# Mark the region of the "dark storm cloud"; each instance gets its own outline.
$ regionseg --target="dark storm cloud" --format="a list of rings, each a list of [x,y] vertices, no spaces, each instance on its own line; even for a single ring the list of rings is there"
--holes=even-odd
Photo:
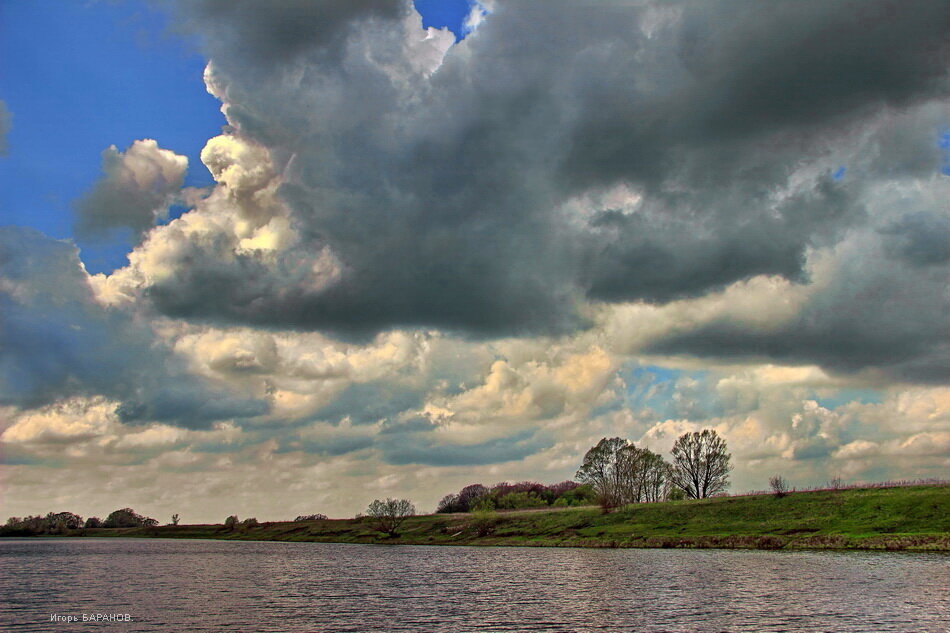
[[[201,33],[211,45],[239,55],[243,62],[271,68],[290,61],[302,54],[317,51],[321,54],[338,58],[355,21],[376,18],[391,19],[407,13],[407,6],[399,0],[349,0],[342,2],[335,0],[270,0],[265,6],[256,0],[196,0],[182,4],[186,8],[187,26]]]
[[[852,145],[873,125],[881,135],[878,156],[863,172],[865,179],[923,177],[934,166],[930,124],[905,117],[902,130],[880,123],[892,114],[938,102],[946,93],[947,12],[942,1],[663,3],[500,2],[476,32],[448,53],[442,66],[428,78],[413,67],[403,27],[408,5],[365,3],[273,3],[262,13],[243,3],[182,2],[184,20],[201,34],[236,133],[265,145],[287,181],[281,190],[301,239],[289,260],[305,259],[327,246],[342,264],[340,280],[317,292],[285,292],[280,281],[245,256],[187,266],[148,289],[155,306],[170,315],[223,323],[251,323],[367,335],[399,326],[431,326],[488,336],[572,331],[585,325],[577,308],[585,301],[663,301],[699,295],[754,275],[772,274],[807,283],[804,266],[808,249],[833,246],[849,229],[867,222],[867,196],[859,183],[841,184],[826,174],[793,179],[804,165]],[[886,354],[864,353],[856,340],[843,346],[805,346],[833,364],[851,366],[886,360]],[[809,319],[829,318],[814,332],[836,327],[835,311],[815,309]],[[610,192],[623,184],[636,198],[618,202]],[[893,279],[879,291],[894,294],[905,282]],[[912,337],[907,360],[926,345]]]
[[[731,321],[719,320],[685,334],[671,336],[652,345],[648,351],[663,353],[685,353],[711,357],[731,356],[769,358],[791,363],[816,362],[832,370],[848,372],[869,368],[881,369],[894,379],[939,384],[950,380],[950,299],[947,294],[947,281],[950,277],[950,265],[927,262],[927,267],[911,258],[895,261],[884,254],[890,247],[888,242],[879,243],[872,233],[860,239],[864,248],[829,285],[814,296],[794,319],[777,328],[762,330],[746,327]],[[912,249],[915,258],[934,249]]]
[[[906,214],[897,221],[880,231],[889,237],[884,244],[888,253],[917,266],[926,266],[946,263],[950,258],[950,216],[924,212]]]
[[[615,64],[613,81],[587,94],[588,103],[603,106],[585,110],[585,123],[577,128],[568,173],[600,182],[607,173],[623,178],[627,173],[643,174],[643,161],[666,163],[679,148],[724,153],[736,148],[730,143],[771,138],[788,130],[809,135],[826,132],[829,124],[842,124],[881,105],[902,106],[946,93],[946,36],[950,21],[941,2],[824,2],[816,0],[764,4],[750,0],[730,3],[712,2],[668,3],[684,9],[679,23],[656,34],[659,42],[644,45],[642,52],[649,60],[646,72],[632,64]],[[671,73],[672,80],[657,86],[658,71]],[[699,156],[715,174],[712,156]],[[724,156],[728,170],[737,158]],[[667,173],[658,170],[655,175],[662,179]]]
[[[0,228],[0,404],[34,408],[70,396],[104,395],[121,402],[118,413],[126,421],[158,420],[192,428],[207,427],[212,421],[234,417],[260,415],[266,411],[266,404],[230,394],[189,375],[179,361],[158,345],[149,329],[136,323],[124,313],[103,308],[95,300],[73,244],[51,239],[31,229]]]

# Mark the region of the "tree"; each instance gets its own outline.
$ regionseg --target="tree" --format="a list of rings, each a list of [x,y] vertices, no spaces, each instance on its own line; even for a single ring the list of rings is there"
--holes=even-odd
[[[318,514],[305,515],[301,515],[297,516],[294,520],[295,522],[310,521],[323,520],[327,520],[328,518],[326,514],[316,513]]]
[[[53,532],[64,533],[65,531],[78,529],[83,526],[83,520],[80,516],[70,512],[60,512],[58,513],[49,513],[46,517],[46,521],[49,531]]]
[[[623,496],[622,492],[624,475],[624,468],[621,463],[625,458],[623,451],[630,444],[627,440],[616,437],[602,439],[585,454],[583,462],[575,477],[580,481],[592,486],[597,496],[598,502],[605,513],[623,503]]]
[[[583,463],[576,476],[579,480],[593,487],[599,502],[605,512],[620,505],[631,503],[659,501],[665,498],[669,487],[669,466],[661,456],[645,448],[638,447],[627,440],[619,438],[604,438],[586,453]]]
[[[103,521],[98,517],[90,517],[86,519],[84,526],[86,528],[99,528],[103,527]]]
[[[178,513],[176,513],[172,515],[171,519],[171,523],[174,527],[175,526],[179,525],[180,517]]]
[[[670,490],[670,465],[658,454],[645,449],[641,464],[641,497],[638,501],[649,502],[656,502],[666,500]]]
[[[231,515],[226,518],[224,523],[224,527],[230,530],[234,530],[237,525],[238,525],[239,521],[237,515]]]
[[[449,513],[460,512],[460,506],[458,502],[458,495],[454,494],[447,494],[438,502],[436,513]]]
[[[379,531],[387,533],[391,537],[398,536],[397,529],[407,518],[414,515],[416,510],[411,501],[404,499],[399,500],[388,498],[384,501],[376,499],[370,504],[366,513],[372,520],[374,525]]]
[[[148,527],[157,525],[158,521],[154,519],[140,515],[130,508],[124,508],[110,513],[104,522],[102,527],[109,528],[142,527]]]
[[[696,499],[705,498],[728,488],[728,474],[731,469],[730,461],[731,457],[726,448],[726,443],[714,430],[705,429],[701,432],[686,433],[677,439],[672,449],[673,463],[670,473],[673,484],[683,490],[688,497]]]
[[[777,498],[781,498],[787,495],[789,489],[787,481],[781,475],[775,475],[769,478],[769,484],[771,489]]]

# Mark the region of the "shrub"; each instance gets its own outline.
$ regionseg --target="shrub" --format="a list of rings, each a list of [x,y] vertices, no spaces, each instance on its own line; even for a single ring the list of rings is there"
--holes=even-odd
[[[686,493],[682,489],[678,488],[672,488],[667,496],[667,500],[673,501],[677,501],[686,499]]]
[[[478,537],[483,537],[488,536],[493,533],[498,522],[498,514],[492,510],[477,510],[472,512],[472,520],[471,524]]]
[[[788,494],[789,489],[787,480],[783,477],[779,475],[770,476],[769,483],[770,487],[776,497],[781,498]]]
[[[377,530],[387,533],[392,537],[398,536],[397,528],[409,517],[415,514],[415,507],[409,500],[388,498],[384,501],[376,499],[369,505],[367,513]]]

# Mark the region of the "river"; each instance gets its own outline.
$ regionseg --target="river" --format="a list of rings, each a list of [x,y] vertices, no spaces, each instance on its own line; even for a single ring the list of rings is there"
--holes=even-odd
[[[0,631],[229,631],[264,632],[475,631],[800,632],[947,632],[950,628],[950,557],[942,554],[806,551],[555,549],[348,545],[304,543],[212,541],[208,540],[36,538],[0,540]],[[105,621],[82,621],[98,614],[111,618]]]

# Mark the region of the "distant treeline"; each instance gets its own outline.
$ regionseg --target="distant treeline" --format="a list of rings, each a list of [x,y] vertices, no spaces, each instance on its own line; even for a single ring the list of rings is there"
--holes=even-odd
[[[4,526],[0,528],[0,536],[21,536],[65,534],[69,532],[83,528],[114,528],[147,527],[157,526],[159,522],[155,519],[137,514],[130,508],[124,508],[112,512],[104,521],[98,517],[90,517],[84,520],[81,516],[70,512],[49,513],[44,516],[10,517]]]
[[[572,481],[564,481],[556,484],[548,485],[530,481],[516,483],[500,482],[490,488],[478,483],[466,486],[456,494],[448,494],[438,503],[437,513],[461,513],[481,510],[541,508],[551,506],[558,507],[588,505],[595,503],[597,498],[593,487]]]

